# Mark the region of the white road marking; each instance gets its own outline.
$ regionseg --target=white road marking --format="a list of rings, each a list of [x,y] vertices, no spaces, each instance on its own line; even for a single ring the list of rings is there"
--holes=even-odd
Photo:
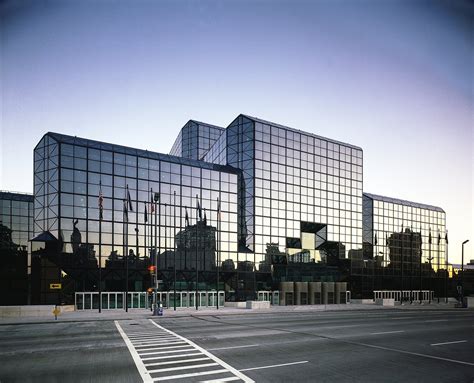
[[[148,344],[142,345],[134,345],[136,349],[137,348],[143,349],[146,348],[152,348],[156,346],[162,346],[179,344],[186,343],[182,341],[174,341],[172,342],[167,342],[165,343],[161,342]]]
[[[470,366],[474,366],[474,363],[466,362],[447,358],[439,357],[431,355],[418,353],[407,351],[380,346],[368,344],[366,343],[356,342],[352,342],[353,344],[357,344],[372,348],[380,349],[383,350],[396,352],[405,354],[410,355],[418,356],[433,359],[440,360],[454,363],[466,365]]]
[[[222,369],[218,370],[206,371],[202,372],[192,373],[177,375],[166,376],[153,379],[154,382],[157,381],[171,380],[175,379],[179,379],[198,376],[216,374],[230,372],[226,369]],[[247,380],[245,381],[252,382],[253,382],[253,380]],[[221,381],[220,378],[219,381]]]
[[[454,341],[438,343],[430,344],[432,346],[437,346],[450,344],[465,343],[468,341],[466,340],[462,340],[458,341]]]
[[[197,356],[202,354],[198,352],[194,353],[182,354],[174,355],[160,356],[154,357],[142,358],[143,361],[153,360],[162,359],[168,359],[182,357],[193,356]],[[192,350],[195,351],[197,350]],[[183,351],[182,349],[181,351]]]
[[[232,349],[244,348],[251,347],[256,347],[261,346],[258,344],[253,344],[251,345],[232,346],[228,347],[215,348],[207,349],[207,351],[225,350]]]
[[[184,359],[170,361],[162,362],[150,363],[146,363],[147,368],[148,367],[152,366],[165,365],[181,363],[193,362],[198,361],[208,360],[210,358],[206,357],[201,357],[203,358]],[[199,355],[201,354],[197,354],[195,355]]]
[[[298,362],[286,363],[282,364],[270,365],[257,367],[242,369],[238,370],[240,371],[248,371],[261,369],[265,369],[279,367],[292,365],[308,363],[308,361],[299,361]]]
[[[141,353],[140,356],[150,355],[161,354],[168,354],[180,352],[187,351],[195,351],[195,349],[193,348],[188,348],[186,349],[177,350],[165,351],[160,351]]]
[[[429,323],[440,322],[446,322],[449,320],[445,319],[440,319],[436,320],[426,320],[425,323]]]
[[[380,332],[370,333],[370,335],[381,335],[385,334],[402,333],[406,331],[404,330],[396,330],[398,331],[394,331]]]
[[[216,383],[225,382],[239,380],[241,379],[237,377],[229,377],[227,378],[222,378],[214,380],[201,381],[200,383]]]
[[[225,382],[239,380],[241,379],[237,377],[229,377],[227,378],[222,378],[214,380],[201,381],[200,383],[216,383]]]
[[[140,357],[136,351],[128,338],[117,321],[114,321],[114,322],[128,349],[131,354],[139,373],[143,380],[143,382],[151,382],[152,380],[145,366],[141,360]]]
[[[165,328],[157,324],[157,323],[150,319],[151,323],[158,328],[186,342],[191,346],[198,350],[205,355],[216,362],[220,365],[226,369],[221,371],[226,372],[230,372],[245,382],[249,383],[253,383],[254,381],[231,366],[220,359],[203,348],[199,346],[193,342]],[[202,374],[209,373],[215,373],[215,371],[211,371],[207,372],[203,372]],[[200,375],[189,375],[184,377],[198,376]],[[176,375],[175,377],[171,379],[177,379]],[[159,378],[163,380],[163,377]]]
[[[158,373],[172,371],[177,371],[189,369],[194,369],[207,367],[214,366],[218,366],[219,364],[215,362],[211,362],[213,363],[200,364],[183,366],[167,368],[163,368],[154,370],[149,370],[149,373]]]

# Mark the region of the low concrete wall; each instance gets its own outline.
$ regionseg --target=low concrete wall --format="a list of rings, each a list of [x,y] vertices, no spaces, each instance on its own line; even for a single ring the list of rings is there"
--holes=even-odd
[[[224,305],[224,307],[243,308],[246,308],[246,302],[225,302]]]
[[[383,298],[379,298],[375,300],[375,304],[377,305],[386,306],[395,306],[395,299],[391,298],[387,298],[381,299]]]
[[[469,297],[464,297],[465,303],[465,307],[469,308],[473,308],[474,306],[474,297],[468,296]]]
[[[0,306],[0,318],[25,317],[52,317],[53,313],[54,305],[26,305],[24,306]],[[58,306],[61,312],[62,313],[75,311],[75,305],[66,305],[64,306]]]
[[[351,299],[351,302],[349,303],[358,304],[374,304],[374,300],[372,299]]]
[[[249,309],[269,309],[270,307],[270,301],[246,301],[246,308]]]

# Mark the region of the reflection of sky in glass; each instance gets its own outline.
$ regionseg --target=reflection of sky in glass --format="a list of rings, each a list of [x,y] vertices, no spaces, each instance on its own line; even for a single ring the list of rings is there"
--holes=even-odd
[[[2,94],[3,100],[0,169],[0,189],[32,191],[32,148],[46,131],[56,131],[168,153],[181,126],[191,118],[226,127],[240,111],[364,147],[364,190],[440,206],[446,210],[451,243],[450,259],[460,261],[460,242],[473,233],[472,174],[473,153],[472,146],[472,36],[470,27],[473,11],[468,2],[392,3],[371,1],[349,2],[271,2],[225,4],[212,1],[186,4],[170,2],[131,4],[122,1],[97,3],[43,5],[37,2],[6,2],[1,4],[2,46]],[[473,258],[472,245],[465,248],[467,259]]]

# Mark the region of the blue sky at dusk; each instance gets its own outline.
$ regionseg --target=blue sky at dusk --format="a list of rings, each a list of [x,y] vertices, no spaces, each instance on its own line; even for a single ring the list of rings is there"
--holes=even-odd
[[[474,258],[473,168],[474,158],[473,116],[474,96],[473,28],[474,8],[471,2],[453,1],[163,1],[7,1],[0,3],[1,124],[0,189],[27,192],[33,191],[32,150],[44,133],[52,131],[161,152],[168,153],[181,127],[191,118],[226,127],[240,112],[359,146],[364,149],[364,191],[440,206],[446,210],[450,242],[449,259],[460,263],[460,243],[469,237],[472,242],[465,247],[467,260]]]

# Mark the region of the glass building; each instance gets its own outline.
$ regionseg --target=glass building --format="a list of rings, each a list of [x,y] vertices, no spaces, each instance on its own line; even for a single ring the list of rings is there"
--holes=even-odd
[[[365,283],[364,289],[368,291],[387,289],[399,289],[410,290],[423,288],[433,290],[438,293],[442,294],[443,288],[441,281],[445,279],[446,261],[446,216],[444,210],[439,207],[371,194],[363,193],[363,216],[364,256],[359,261],[359,267],[353,267],[353,274],[369,276]]]
[[[443,243],[436,242],[445,235],[445,215],[441,209],[363,193],[363,150],[358,147],[242,114],[234,119],[226,129],[191,120],[181,130],[169,155],[47,132],[34,150],[34,236],[43,246],[33,253],[34,301],[44,303],[71,302],[73,293],[79,291],[145,291],[153,282],[148,268],[156,262],[162,290],[216,289],[219,276],[219,290],[226,290],[226,299],[253,299],[257,290],[277,290],[280,282],[347,281],[354,296],[370,296],[375,287],[399,288],[411,271],[411,284],[418,270],[428,270],[425,262],[430,261],[434,270],[440,270],[445,260]],[[60,294],[48,290],[47,285],[59,281],[64,285]],[[432,241],[428,243],[430,228]]]
[[[217,226],[218,198],[220,202],[219,256],[221,260],[237,259],[237,198],[239,170],[229,167],[53,133],[46,133],[34,150],[35,236],[43,235],[45,246],[35,254],[42,260],[37,270],[45,282],[38,286],[42,295],[36,298],[42,303],[55,302],[58,298],[56,292],[48,292],[46,286],[50,283],[62,281],[63,287],[60,299],[70,302],[75,291],[96,291],[100,278],[102,290],[123,291],[128,268],[128,291],[145,291],[151,282],[148,268],[153,261],[152,256],[156,250],[161,260],[159,272],[165,286],[170,283],[170,271],[175,265],[167,259],[174,259],[175,239],[184,230],[192,230],[192,226]],[[189,285],[195,279],[195,266],[191,266],[179,273],[179,281]],[[210,230],[199,227],[193,243]],[[155,193],[159,193],[159,202],[151,205]],[[200,281],[207,282],[205,274],[200,276]],[[101,195],[102,213],[99,205]]]
[[[190,159],[201,160],[225,129],[224,128],[193,120],[189,120],[181,130],[171,149],[170,154],[171,155],[182,157]]]
[[[28,291],[31,260],[31,249],[29,241],[32,237],[33,227],[33,195],[28,194],[0,191],[0,292],[0,305],[25,304],[28,302]]]

